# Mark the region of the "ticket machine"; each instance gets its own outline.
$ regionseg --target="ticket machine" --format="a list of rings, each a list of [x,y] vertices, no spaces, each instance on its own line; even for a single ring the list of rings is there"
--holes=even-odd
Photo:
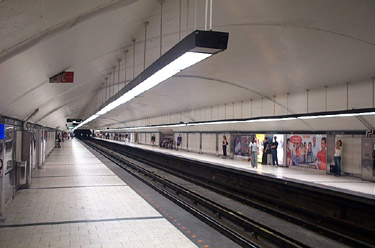
[[[0,215],[2,215],[5,207],[7,203],[11,200],[14,195],[15,187],[15,173],[14,150],[14,127],[10,125],[0,124]]]

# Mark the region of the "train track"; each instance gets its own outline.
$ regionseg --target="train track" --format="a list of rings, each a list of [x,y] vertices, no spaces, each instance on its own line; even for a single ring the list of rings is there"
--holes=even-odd
[[[213,227],[244,247],[309,247],[294,239],[250,219],[244,215],[219,204],[168,179],[166,173],[190,182],[245,204],[251,207],[256,208],[290,222],[304,227],[353,247],[374,247],[372,242],[365,242],[369,239],[360,240],[339,232],[333,228],[336,222],[345,223],[344,229],[349,226],[356,232],[362,232],[360,236],[364,236],[363,232],[365,229],[365,235],[370,235],[375,232],[371,229],[336,219],[332,220],[328,217],[297,206],[288,202],[284,203],[279,199],[266,194],[255,190],[238,190],[233,185],[239,184],[242,178],[233,176],[224,180],[219,173],[203,173],[201,169],[197,171],[194,162],[186,160],[178,161],[179,158],[174,157],[173,164],[169,159],[156,157],[156,153],[151,151],[138,150],[131,148],[124,149],[124,145],[97,140],[90,140],[87,144],[155,189]],[[288,193],[293,195],[293,185],[282,185],[291,188]],[[208,179],[204,174],[210,174]],[[186,171],[195,171],[189,173]]]

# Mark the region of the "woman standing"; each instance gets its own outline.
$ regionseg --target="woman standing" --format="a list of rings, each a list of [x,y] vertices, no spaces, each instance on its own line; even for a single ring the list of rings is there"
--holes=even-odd
[[[337,140],[336,142],[334,158],[333,157],[336,169],[335,172],[335,176],[340,176],[341,174],[341,162],[342,146],[342,142],[341,140]]]
[[[227,146],[228,144],[227,139],[225,135],[223,135],[222,147],[223,151],[223,158],[226,158],[227,156],[227,150],[226,152]]]

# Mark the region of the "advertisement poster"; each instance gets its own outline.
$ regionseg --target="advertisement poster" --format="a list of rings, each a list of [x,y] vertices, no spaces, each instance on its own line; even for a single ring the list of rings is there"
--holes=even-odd
[[[249,157],[249,145],[254,137],[254,135],[235,135],[234,138],[234,155],[237,156],[242,156]]]
[[[263,143],[265,136],[265,134],[256,134],[256,137],[258,145],[258,163],[262,163],[263,147]]]
[[[3,165],[3,161],[2,159],[3,155],[2,157],[3,147],[1,141],[0,144],[0,178],[2,177],[3,173],[3,168],[4,170]]]
[[[286,156],[286,162],[288,166],[302,166],[311,168],[315,168],[321,170],[326,170],[327,153],[326,148],[327,139],[325,135],[287,135]]]

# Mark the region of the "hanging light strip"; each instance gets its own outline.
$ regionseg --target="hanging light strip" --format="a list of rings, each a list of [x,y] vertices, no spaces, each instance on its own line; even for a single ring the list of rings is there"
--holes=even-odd
[[[77,126],[76,129],[123,104],[131,100],[137,96],[152,88],[185,69],[215,54],[227,49],[228,40],[229,34],[224,32],[206,31],[196,30],[182,40],[147,68],[116,94],[100,107],[98,112]]]
[[[129,127],[117,129],[112,129],[96,130],[99,131],[109,131],[134,130],[151,129],[160,128],[183,127],[195,126],[210,125],[237,124],[245,123],[268,122],[284,121],[297,120],[315,119],[322,118],[330,118],[334,117],[338,118],[343,117],[353,117],[360,116],[375,115],[375,108],[369,108],[367,109],[361,109],[345,111],[341,111],[321,112],[305,114],[298,114],[282,116],[275,116],[257,117],[249,119],[237,119],[225,120],[209,121],[199,122],[181,123],[160,125],[148,126],[133,127]]]

